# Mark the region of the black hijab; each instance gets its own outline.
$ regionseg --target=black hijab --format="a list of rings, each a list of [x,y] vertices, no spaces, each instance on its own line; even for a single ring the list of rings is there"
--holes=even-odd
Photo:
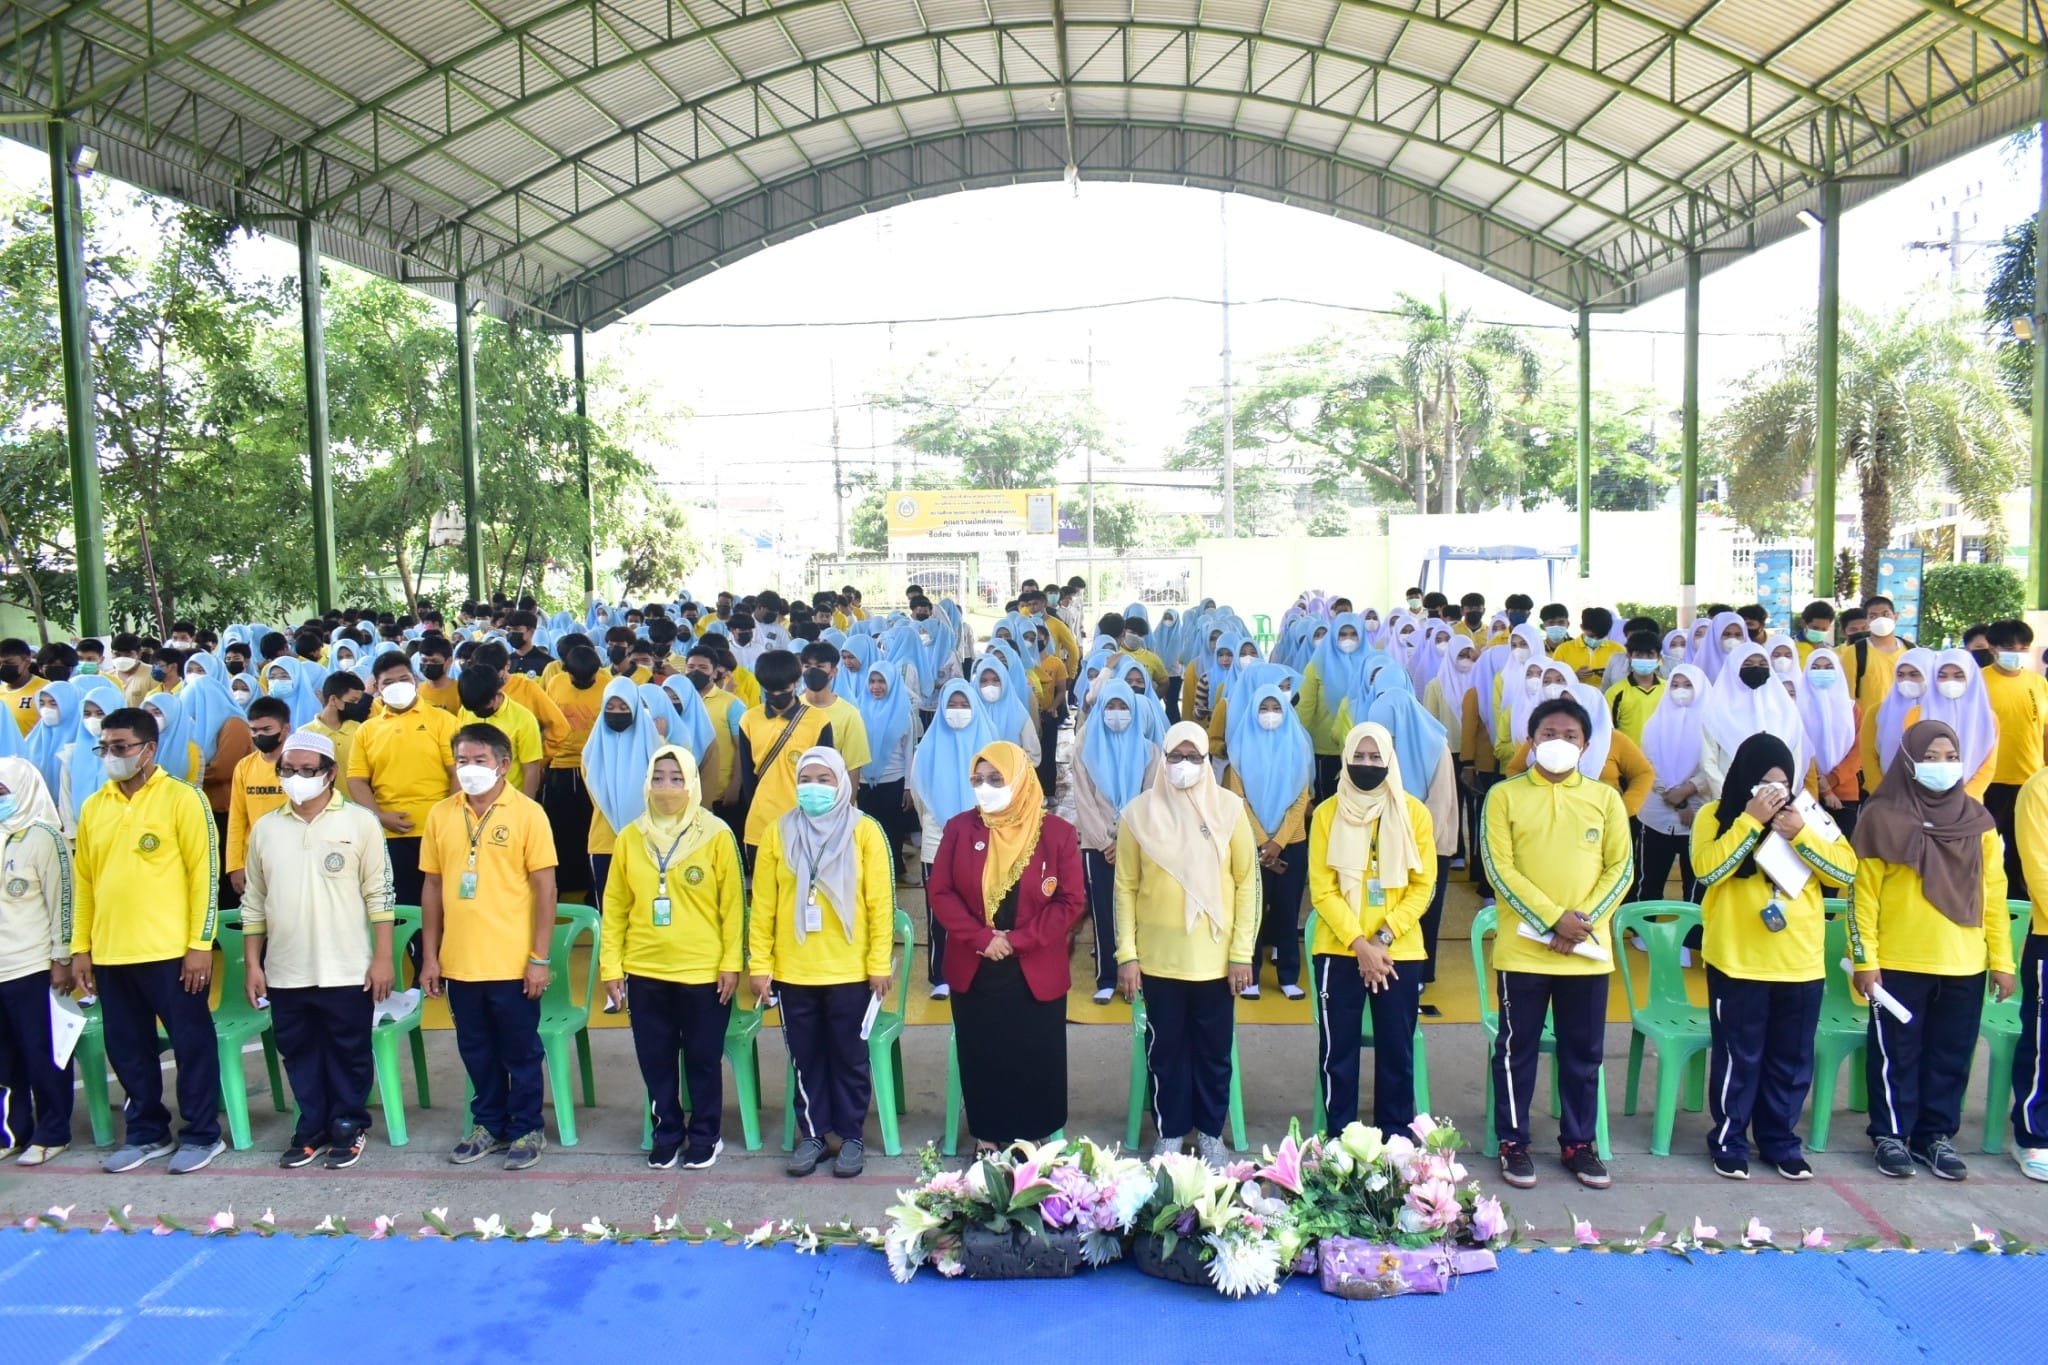
[[[1768,732],[1758,732],[1745,739],[1737,749],[1731,761],[1716,810],[1716,837],[1725,837],[1750,800],[1753,788],[1763,781],[1765,773],[1775,767],[1790,775],[1795,771],[1795,763],[1788,747],[1783,740]],[[1758,875],[1753,849],[1732,875],[1745,877]]]

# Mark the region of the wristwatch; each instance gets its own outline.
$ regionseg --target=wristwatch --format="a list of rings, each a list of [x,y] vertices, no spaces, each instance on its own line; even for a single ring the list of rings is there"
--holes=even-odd
[[[1374,940],[1384,948],[1390,948],[1395,943],[1395,936],[1383,925],[1374,935]]]

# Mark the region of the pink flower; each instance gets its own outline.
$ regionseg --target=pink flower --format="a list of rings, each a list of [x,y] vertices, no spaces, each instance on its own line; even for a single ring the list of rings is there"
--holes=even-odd
[[[1805,1232],[1802,1238],[1802,1247],[1806,1249],[1824,1249],[1829,1247],[1830,1243],[1822,1228],[1818,1226]]]
[[[1508,1229],[1506,1216],[1498,1198],[1487,1197],[1478,1200],[1473,1213],[1473,1237],[1482,1242],[1488,1242],[1506,1233]]]
[[[1013,1195],[1020,1193],[1038,1184],[1047,1183],[1041,1173],[1039,1163],[1034,1160],[1020,1163],[1014,1170],[1012,1191]]]
[[[1240,1184],[1258,1173],[1256,1163],[1246,1160],[1239,1160],[1227,1164],[1223,1169],[1222,1174],[1233,1183]]]
[[[1427,1180],[1410,1187],[1404,1202],[1407,1208],[1412,1209],[1429,1229],[1441,1229],[1453,1226],[1461,1215],[1456,1187],[1448,1181]]]
[[[1600,1244],[1600,1235],[1587,1219],[1575,1219],[1573,1229],[1575,1241],[1580,1245],[1590,1246]]]
[[[1773,1240],[1772,1231],[1757,1218],[1752,1215],[1742,1235],[1742,1240],[1745,1246],[1769,1245]]]
[[[1439,1126],[1431,1115],[1424,1113],[1419,1113],[1408,1127],[1418,1141],[1425,1141]]]
[[[1697,1242],[1718,1239],[1718,1231],[1714,1226],[1706,1225],[1696,1216],[1692,1231],[1692,1239]]]
[[[1269,1180],[1297,1195],[1302,1191],[1301,1167],[1302,1150],[1291,1132],[1282,1142],[1278,1154],[1272,1157],[1270,1163],[1256,1172],[1260,1178]]]

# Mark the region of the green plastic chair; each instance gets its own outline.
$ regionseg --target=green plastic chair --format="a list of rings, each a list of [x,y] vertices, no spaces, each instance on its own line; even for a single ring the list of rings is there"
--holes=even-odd
[[[1142,1137],[1151,1088],[1149,1070],[1146,1065],[1145,1033],[1147,1017],[1142,993],[1132,1007],[1133,1026],[1129,1105],[1124,1147],[1128,1151],[1136,1151]],[[1233,1149],[1241,1151],[1247,1147],[1243,1114],[1238,1049],[1233,1027],[1230,1091],[1228,1105],[1228,1117]]]
[[[2021,1027],[2019,998],[2017,994],[2001,1002],[1992,1002],[1987,989],[1979,1032],[1986,1045],[1989,1059],[1983,1149],[1988,1155],[2003,1152],[2011,1101],[2014,1054]],[[2005,904],[2009,915],[2015,965],[2023,960],[2033,910],[2029,901],[2009,900]]]
[[[950,1157],[958,1154],[960,1128],[964,1107],[957,1047],[957,1029],[949,1029],[949,1067],[946,1106],[946,1121],[943,1154]],[[1062,1127],[1045,1138],[1046,1142],[1065,1140],[1065,1131]]]
[[[1419,1014],[1413,1040],[1414,1095],[1417,1113],[1430,1113],[1430,1098],[1426,1046]],[[1321,1134],[1326,1128],[1326,1114],[1319,1069],[1314,1089],[1314,1131]],[[1303,930],[1303,963],[1313,963],[1313,940],[1319,917],[1312,908]],[[1374,1027],[1369,1005],[1361,1019],[1360,1048],[1371,1048],[1374,1044]],[[1321,1036],[1320,993],[1312,988],[1308,992],[1316,1038]]]
[[[869,1033],[868,1044],[874,1103],[886,1156],[900,1155],[899,1115],[906,1112],[906,1085],[900,1044],[914,952],[915,929],[910,916],[899,907],[894,911],[895,980],[892,1001],[885,1001]],[[795,1145],[795,1074],[793,1060],[786,1062],[783,1150],[792,1151]]]
[[[230,1140],[236,1150],[247,1150],[252,1144],[242,1052],[244,1044],[252,1037],[260,1038],[275,1108],[281,1113],[289,1110],[270,1013],[251,1006],[247,999],[243,933],[238,924],[223,923],[218,927],[217,944],[223,960],[219,972],[221,999],[213,1012],[220,1076],[221,1104],[227,1116]],[[162,1038],[159,1046],[168,1046],[168,1038]]]
[[[1687,934],[1702,924],[1701,908],[1689,902],[1654,900],[1623,905],[1614,916],[1611,942],[1630,1001],[1632,1028],[1623,1113],[1635,1114],[1645,1041],[1655,1042],[1658,1054],[1657,1089],[1650,1152],[1658,1156],[1668,1155],[1682,1085],[1703,1096],[1705,1066],[1712,1042],[1707,1010],[1689,1002],[1679,957]],[[1639,937],[1647,948],[1649,973],[1644,1004],[1637,1006],[1630,937]]]
[[[759,1076],[757,1042],[765,1011],[740,1004],[740,998],[747,994],[743,972],[724,1038],[723,1053],[733,1072],[736,1103],[740,1116],[745,1148],[751,1152],[761,1147],[759,1125]],[[653,1144],[652,1112],[650,1105],[643,1105],[643,1132],[641,1150],[651,1152]],[[681,1076],[684,1096],[687,1102],[687,1080]],[[679,1074],[683,1061],[679,1057]]]
[[[380,1021],[372,1028],[371,1043],[376,1076],[370,1102],[384,1108],[386,1137],[391,1147],[406,1146],[409,1140],[404,1101],[403,1074],[399,1051],[400,1038],[409,1039],[415,1085],[420,1108],[431,1108],[423,1029],[424,998],[408,1014],[398,1019]],[[409,945],[421,929],[422,913],[417,906],[395,906],[392,936],[393,961],[396,977],[394,989],[406,988]]]
[[[96,1002],[82,1006],[86,1026],[74,1050],[73,1059],[84,1095],[94,1144],[101,1147],[110,1146],[114,1139],[108,1080],[109,1073],[103,1037],[103,1024],[99,1006]]]
[[[1269,652],[1276,637],[1272,625],[1271,618],[1268,614],[1259,613],[1254,615],[1254,642],[1262,652]]]
[[[1481,1024],[1488,1041],[1486,1069],[1484,1154],[1490,1157],[1498,1154],[1498,1140],[1494,1117],[1494,1075],[1490,1056],[1499,1031],[1499,1008],[1489,995],[1492,974],[1487,966],[1486,941],[1498,932],[1497,907],[1482,907],[1475,915],[1470,932]],[[1611,1158],[1604,1061],[1598,1072],[1596,1131],[1596,1151],[1603,1161]],[[1540,1053],[1555,1054],[1554,1022],[1547,1015],[1538,1045]],[[1553,1060],[1552,1072],[1551,1107],[1554,1116],[1559,1110],[1557,1076]]]
[[[1846,901],[1832,897],[1823,902],[1826,913],[1823,995],[1814,1042],[1814,1066],[1807,1150],[1824,1153],[1829,1137],[1839,1075],[1845,1062],[1849,1064],[1849,1109],[1861,1111],[1867,1107],[1865,1073],[1862,1060],[1867,1049],[1869,1008],[1855,1001],[1850,975],[1840,970],[1839,963],[1849,955],[1848,908]]]
[[[558,1142],[564,1146],[577,1146],[578,1138],[574,1114],[575,1094],[569,1056],[572,1038],[578,1060],[585,1108],[595,1106],[594,1078],[588,1032],[589,1011],[598,991],[598,912],[594,907],[562,901],[556,908],[556,922],[550,941],[550,960],[558,964],[540,1001],[539,1035],[544,1049],[546,1075],[556,1117]],[[575,1003],[569,981],[573,949],[579,937],[588,939],[588,958],[582,1004]],[[462,1130],[465,1134],[473,1123],[473,1085],[467,1085]]]

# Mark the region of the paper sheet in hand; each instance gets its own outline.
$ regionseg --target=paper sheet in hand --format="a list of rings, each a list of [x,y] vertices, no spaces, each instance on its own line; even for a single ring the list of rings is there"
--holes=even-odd
[[[1797,897],[1811,878],[1813,873],[1788,840],[1770,831],[1756,847],[1754,855],[1758,867],[1786,898]]]
[[[395,992],[376,1004],[373,1015],[373,1025],[388,1022],[394,1022],[407,1017],[419,1006],[421,993],[417,987],[403,992]]]
[[[54,991],[50,993],[50,1020],[53,1062],[60,1069],[68,1064],[86,1028],[86,1019],[79,1004],[70,997]]]
[[[1812,825],[1821,837],[1832,842],[1842,838],[1839,826],[1824,806],[1809,793],[1802,789],[1792,803],[1792,807],[1808,825]]]
[[[1611,961],[1610,951],[1590,936],[1573,946],[1572,954],[1603,962]],[[1548,945],[1555,937],[1554,933],[1537,931],[1525,921],[1517,921],[1517,932],[1522,937]]]
[[[859,1037],[864,1041],[868,1040],[879,1013],[883,998],[872,994],[862,1020]]]

